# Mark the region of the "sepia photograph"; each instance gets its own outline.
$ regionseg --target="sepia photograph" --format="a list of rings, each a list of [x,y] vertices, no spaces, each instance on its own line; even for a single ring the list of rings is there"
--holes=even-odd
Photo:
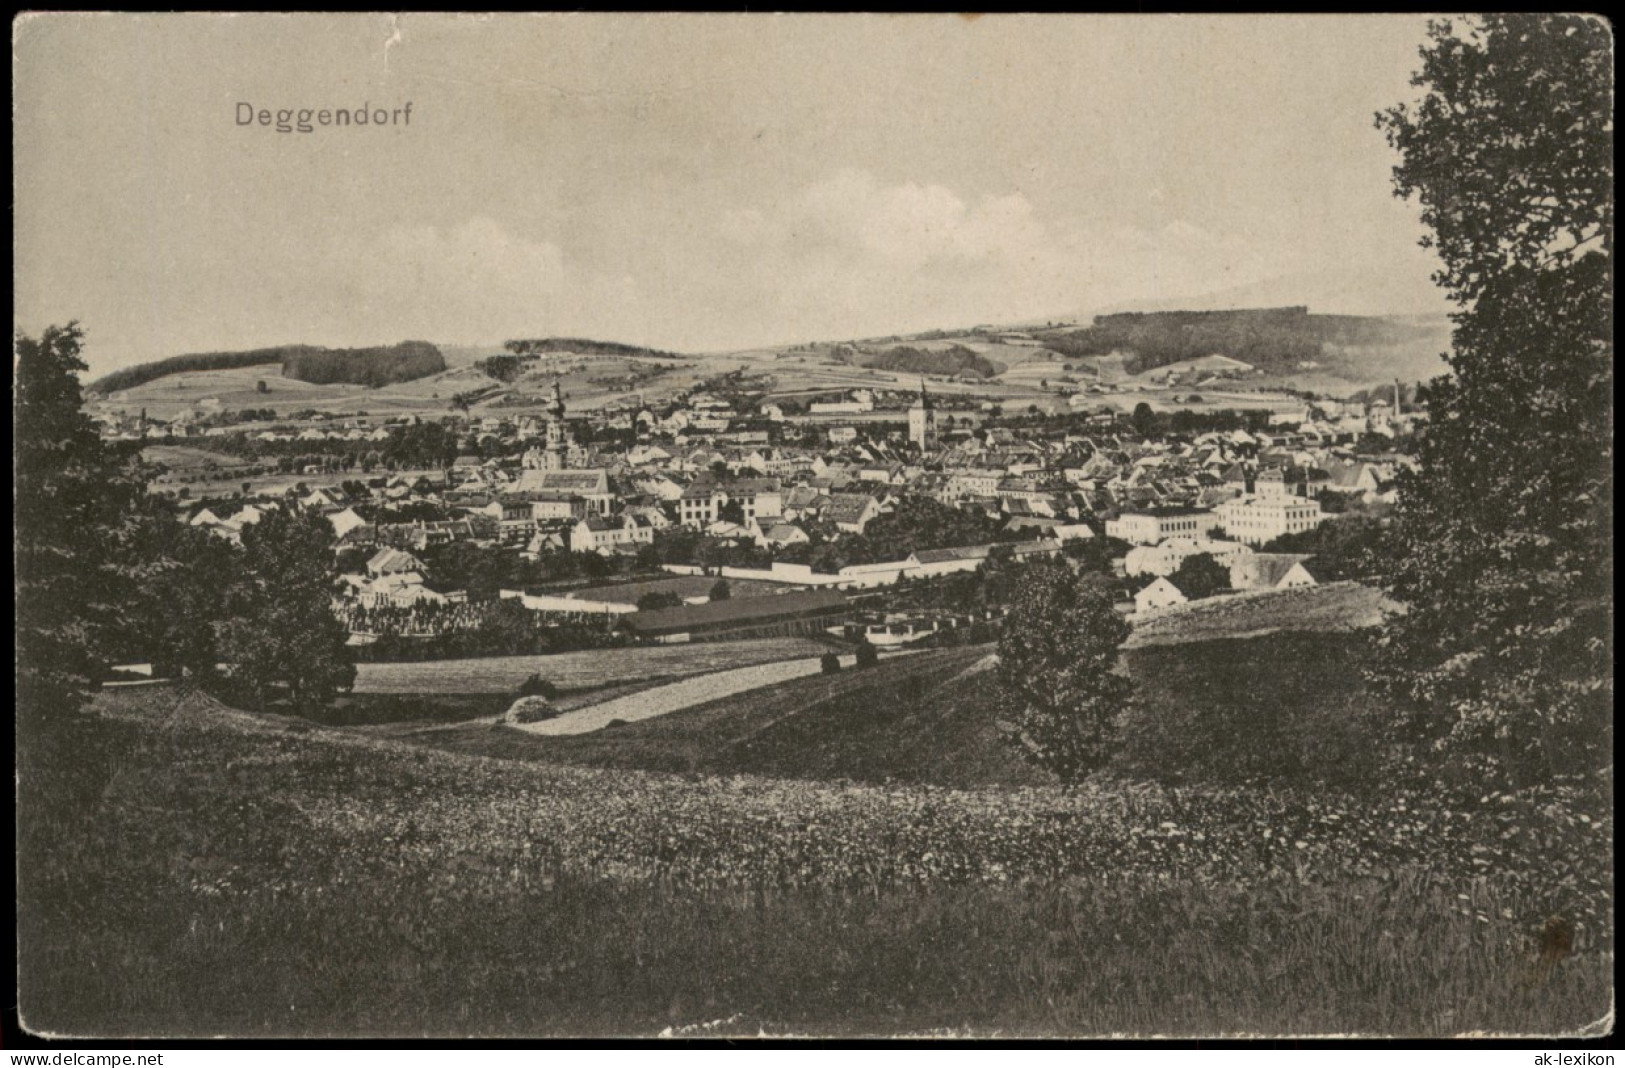
[[[1160,15],[24,13],[13,19],[16,992],[4,1044],[438,1040],[993,1042],[1017,1040],[1608,1040],[1614,1031],[1613,506],[1614,26],[1587,14]]]

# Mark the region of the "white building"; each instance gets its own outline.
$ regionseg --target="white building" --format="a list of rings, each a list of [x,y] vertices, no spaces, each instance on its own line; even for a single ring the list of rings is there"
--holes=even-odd
[[[1126,512],[1116,519],[1106,520],[1106,535],[1137,545],[1154,545],[1170,537],[1201,537],[1215,525],[1216,513],[1206,510],[1183,508],[1171,508],[1139,512]]]
[[[1283,535],[1300,533],[1317,528],[1324,518],[1318,501],[1291,496],[1279,497],[1254,497],[1239,498],[1220,504],[1215,512],[1226,535],[1250,545],[1261,545]]]
[[[631,515],[624,515],[617,518],[587,517],[579,521],[570,531],[570,547],[573,552],[593,551],[603,555],[610,555],[622,548],[653,543],[653,529],[646,519]]]
[[[1188,599],[1167,577],[1160,577],[1134,595],[1134,599],[1137,612],[1144,612],[1186,603]]]
[[[1210,556],[1221,565],[1228,568],[1255,554],[1248,546],[1235,542],[1201,538],[1173,538],[1155,546],[1138,546],[1128,552],[1124,559],[1125,572],[1129,575],[1151,574],[1161,576],[1172,575],[1189,557],[1205,554]]]

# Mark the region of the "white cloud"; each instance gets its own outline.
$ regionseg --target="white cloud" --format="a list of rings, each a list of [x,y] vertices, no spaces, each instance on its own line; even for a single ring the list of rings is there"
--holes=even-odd
[[[1282,264],[1259,262],[1243,238],[1213,234],[1177,218],[1154,231],[1130,227],[1088,228],[1067,214],[1035,205],[1021,190],[972,197],[939,184],[907,182],[886,185],[865,170],[841,169],[774,203],[737,208],[724,214],[715,230],[738,263],[723,270],[731,288],[749,293],[786,336],[838,336],[911,330],[927,326],[1014,320],[1083,311],[1111,302],[1208,289],[1213,278],[1242,282],[1281,272]]]
[[[630,275],[607,275],[573,264],[557,243],[520,237],[490,217],[476,216],[454,227],[396,226],[341,266],[365,306],[355,310],[369,337],[378,334],[380,315],[387,314],[396,321],[386,335],[458,340],[514,336],[532,332],[567,333],[594,332],[610,325],[609,316],[637,299],[637,285]]]

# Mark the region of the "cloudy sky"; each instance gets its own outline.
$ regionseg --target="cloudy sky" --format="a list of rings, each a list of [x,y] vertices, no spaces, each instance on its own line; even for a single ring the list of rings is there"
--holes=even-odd
[[[1425,25],[1416,17],[505,16],[51,16],[14,25],[17,330],[78,318],[89,330],[93,371],[181,352],[287,343],[484,342],[519,335],[584,335],[678,349],[710,350],[1038,318],[1232,290],[1349,313],[1437,308],[1415,208],[1391,196],[1392,154],[1371,121],[1375,110],[1407,98]],[[399,108],[412,102],[411,123],[290,133],[236,123],[239,102],[258,108]]]

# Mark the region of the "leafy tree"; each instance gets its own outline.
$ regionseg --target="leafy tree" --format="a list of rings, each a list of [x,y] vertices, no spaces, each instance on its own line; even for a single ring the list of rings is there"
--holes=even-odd
[[[729,500],[720,507],[718,513],[719,520],[741,526],[745,525],[745,515],[742,502],[734,500]]]
[[[1141,438],[1148,438],[1155,435],[1157,427],[1156,415],[1147,402],[1142,401],[1137,404],[1133,411],[1131,418],[1134,433]]]
[[[337,578],[331,544],[331,528],[317,512],[288,509],[270,512],[243,530],[239,567],[225,596],[226,617],[220,632],[220,655],[228,665],[229,682],[262,709],[282,692],[300,713],[312,713],[354,683],[355,669],[344,626],[331,609]]]
[[[1123,558],[1131,547],[1119,539],[1097,535],[1093,537],[1069,539],[1062,544],[1061,551],[1067,558],[1076,561],[1079,571],[1108,575],[1112,574],[1112,562],[1114,558]]]
[[[864,669],[878,665],[878,651],[874,645],[866,640],[861,640],[856,647],[856,659],[855,668]]]
[[[636,602],[636,607],[641,611],[651,611],[680,606],[683,602],[682,598],[674,593],[666,591],[651,591],[640,596]]]
[[[156,675],[167,676],[183,671],[198,682],[211,682],[219,660],[217,626],[225,615],[222,577],[231,575],[238,564],[232,544],[200,528],[187,526],[162,502],[149,496],[142,502],[132,522],[126,547],[135,575],[134,595],[120,634],[108,643],[132,661],[151,660]]]
[[[841,667],[838,655],[832,651],[821,654],[820,661],[820,669],[822,674],[834,674],[839,673]]]
[[[1004,692],[1016,709],[1017,738],[1026,757],[1071,784],[1108,763],[1114,746],[1118,722],[1130,699],[1130,680],[1114,671],[1122,644],[1129,634],[1129,626],[1113,609],[1109,584],[1099,576],[1076,576],[1064,562],[1046,561],[1025,568],[999,644],[999,676]]]
[[[1191,600],[1203,599],[1229,587],[1229,571],[1210,554],[1198,553],[1184,558],[1169,580]]]
[[[1356,579],[1373,574],[1382,566],[1385,524],[1379,519],[1362,515],[1346,515],[1326,520],[1312,530],[1279,536],[1264,545],[1260,550],[1269,553],[1307,553],[1313,555],[1317,576],[1325,581]]]
[[[1385,625],[1379,679],[1400,702],[1392,732],[1445,774],[1471,785],[1522,784],[1595,769],[1611,761],[1612,697],[1612,39],[1605,21],[1587,16],[1487,15],[1462,24],[1434,21],[1414,84],[1427,91],[1419,104],[1388,109],[1376,119],[1402,160],[1394,170],[1397,192],[1418,199],[1444,267],[1436,277],[1459,306],[1449,373],[1423,391],[1430,418],[1416,473],[1401,477],[1385,586],[1408,610]]]
[[[712,586],[709,592],[709,600],[713,602],[729,600],[731,596],[731,587],[725,578],[720,578]]]

